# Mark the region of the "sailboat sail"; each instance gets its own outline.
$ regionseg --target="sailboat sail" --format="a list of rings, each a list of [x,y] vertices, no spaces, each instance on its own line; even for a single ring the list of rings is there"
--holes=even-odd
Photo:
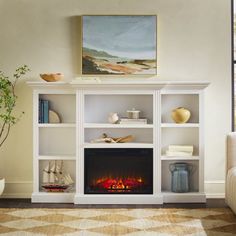
[[[48,191],[50,191],[59,192],[64,191],[73,185],[74,182],[69,173],[65,173],[64,170],[63,161],[59,161],[55,160],[56,161],[49,161],[47,165],[43,170],[42,187]]]

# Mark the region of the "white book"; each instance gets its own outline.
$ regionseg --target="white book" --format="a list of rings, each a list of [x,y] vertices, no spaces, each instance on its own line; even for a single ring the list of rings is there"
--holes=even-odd
[[[121,118],[119,123],[122,124],[147,124],[147,119],[146,118],[134,119],[125,118]]]
[[[147,119],[120,119],[120,122],[124,122],[131,123],[135,122],[138,123],[147,123]]]
[[[132,118],[122,118],[119,120],[124,121],[141,121],[139,122],[147,121],[147,118],[131,119]]]
[[[171,151],[167,150],[166,152],[166,156],[175,156],[180,157],[193,156],[193,152],[189,152],[175,151]]]
[[[132,122],[120,121],[119,124],[147,124],[147,122],[136,122],[134,121]]]
[[[193,145],[169,145],[168,149],[169,151],[173,151],[188,152],[193,152]]]

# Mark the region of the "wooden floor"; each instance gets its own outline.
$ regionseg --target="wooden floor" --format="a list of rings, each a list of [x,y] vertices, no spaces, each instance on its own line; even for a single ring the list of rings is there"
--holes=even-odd
[[[118,204],[100,205],[95,204],[87,205],[77,205],[70,203],[59,203],[61,204],[55,203],[31,203],[31,199],[0,199],[0,208],[193,208],[191,209],[198,208],[216,208],[227,207],[227,206],[224,199],[208,199],[206,203],[189,203],[173,204],[153,205],[155,204],[149,205],[122,205]]]

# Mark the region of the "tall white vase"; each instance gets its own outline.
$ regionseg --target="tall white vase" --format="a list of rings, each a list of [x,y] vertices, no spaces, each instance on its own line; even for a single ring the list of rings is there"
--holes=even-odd
[[[4,178],[0,178],[0,195],[3,193],[5,185],[5,179]]]

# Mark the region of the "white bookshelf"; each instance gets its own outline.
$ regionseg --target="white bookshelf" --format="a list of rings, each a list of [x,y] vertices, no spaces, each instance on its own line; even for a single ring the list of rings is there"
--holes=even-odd
[[[204,185],[204,145],[203,138],[204,140],[203,123],[203,92],[198,90],[163,90],[161,93],[161,129],[160,133],[161,139],[160,143],[161,151],[161,171],[162,175],[161,179],[161,190],[164,202],[205,202]],[[171,174],[169,168],[170,164],[177,163],[177,162],[190,164],[194,169],[189,176],[189,185],[190,191],[186,193],[177,193],[171,192]],[[193,156],[181,156],[179,157],[175,156],[171,157],[165,155],[168,145],[193,145],[194,149],[193,152]],[[184,107],[191,111],[191,116],[188,122],[183,124],[177,124],[172,121],[171,116],[171,111],[178,107]]]
[[[65,88],[65,84],[60,83],[63,88],[56,89],[54,85],[49,89],[45,89],[45,86],[40,87],[39,89],[35,89],[33,95],[33,130],[34,134],[33,138],[34,148],[34,156],[33,160],[34,168],[34,185],[32,197],[32,202],[73,202],[76,189],[76,184],[73,185],[71,189],[66,192],[46,192],[42,187],[43,169],[47,166],[49,162],[59,162],[63,161],[63,168],[65,172],[70,174],[75,182],[76,183],[76,165],[77,161],[76,144],[76,94],[74,90]],[[39,123],[39,99],[48,100],[49,102],[49,109],[57,113],[60,118],[60,123]]]
[[[191,82],[145,81],[105,81],[88,83],[77,81],[67,83],[27,82],[34,89],[33,114],[33,129],[34,133],[33,151],[34,187],[32,197],[32,202],[73,202],[77,204],[151,204],[161,204],[165,202],[205,202],[204,183],[204,127],[203,102],[204,88],[208,86],[208,82]],[[117,194],[107,195],[100,194],[88,195],[84,194],[84,149],[92,148],[153,148],[153,194],[133,194],[129,195]],[[66,171],[74,178],[75,184],[72,192],[54,193],[42,191],[41,185],[42,181],[41,171],[48,161],[64,161]],[[171,173],[169,169],[169,165],[177,162],[185,162],[194,166],[195,170],[190,177],[190,192],[184,193],[171,193]],[[107,121],[109,112],[117,112],[120,118],[126,116],[126,111],[134,108],[141,111],[140,117],[148,118],[148,124],[111,124]],[[51,109],[57,112],[62,122],[55,124],[38,123],[38,104],[39,98],[49,100]],[[176,156],[170,157],[165,155],[168,145],[194,145],[193,156],[181,157]],[[188,123],[182,124],[175,124],[171,118],[171,111],[178,107],[185,107],[191,111],[191,117]],[[120,137],[130,135],[135,136],[133,141],[126,143],[94,143],[93,140],[99,138],[104,132],[110,137]]]

